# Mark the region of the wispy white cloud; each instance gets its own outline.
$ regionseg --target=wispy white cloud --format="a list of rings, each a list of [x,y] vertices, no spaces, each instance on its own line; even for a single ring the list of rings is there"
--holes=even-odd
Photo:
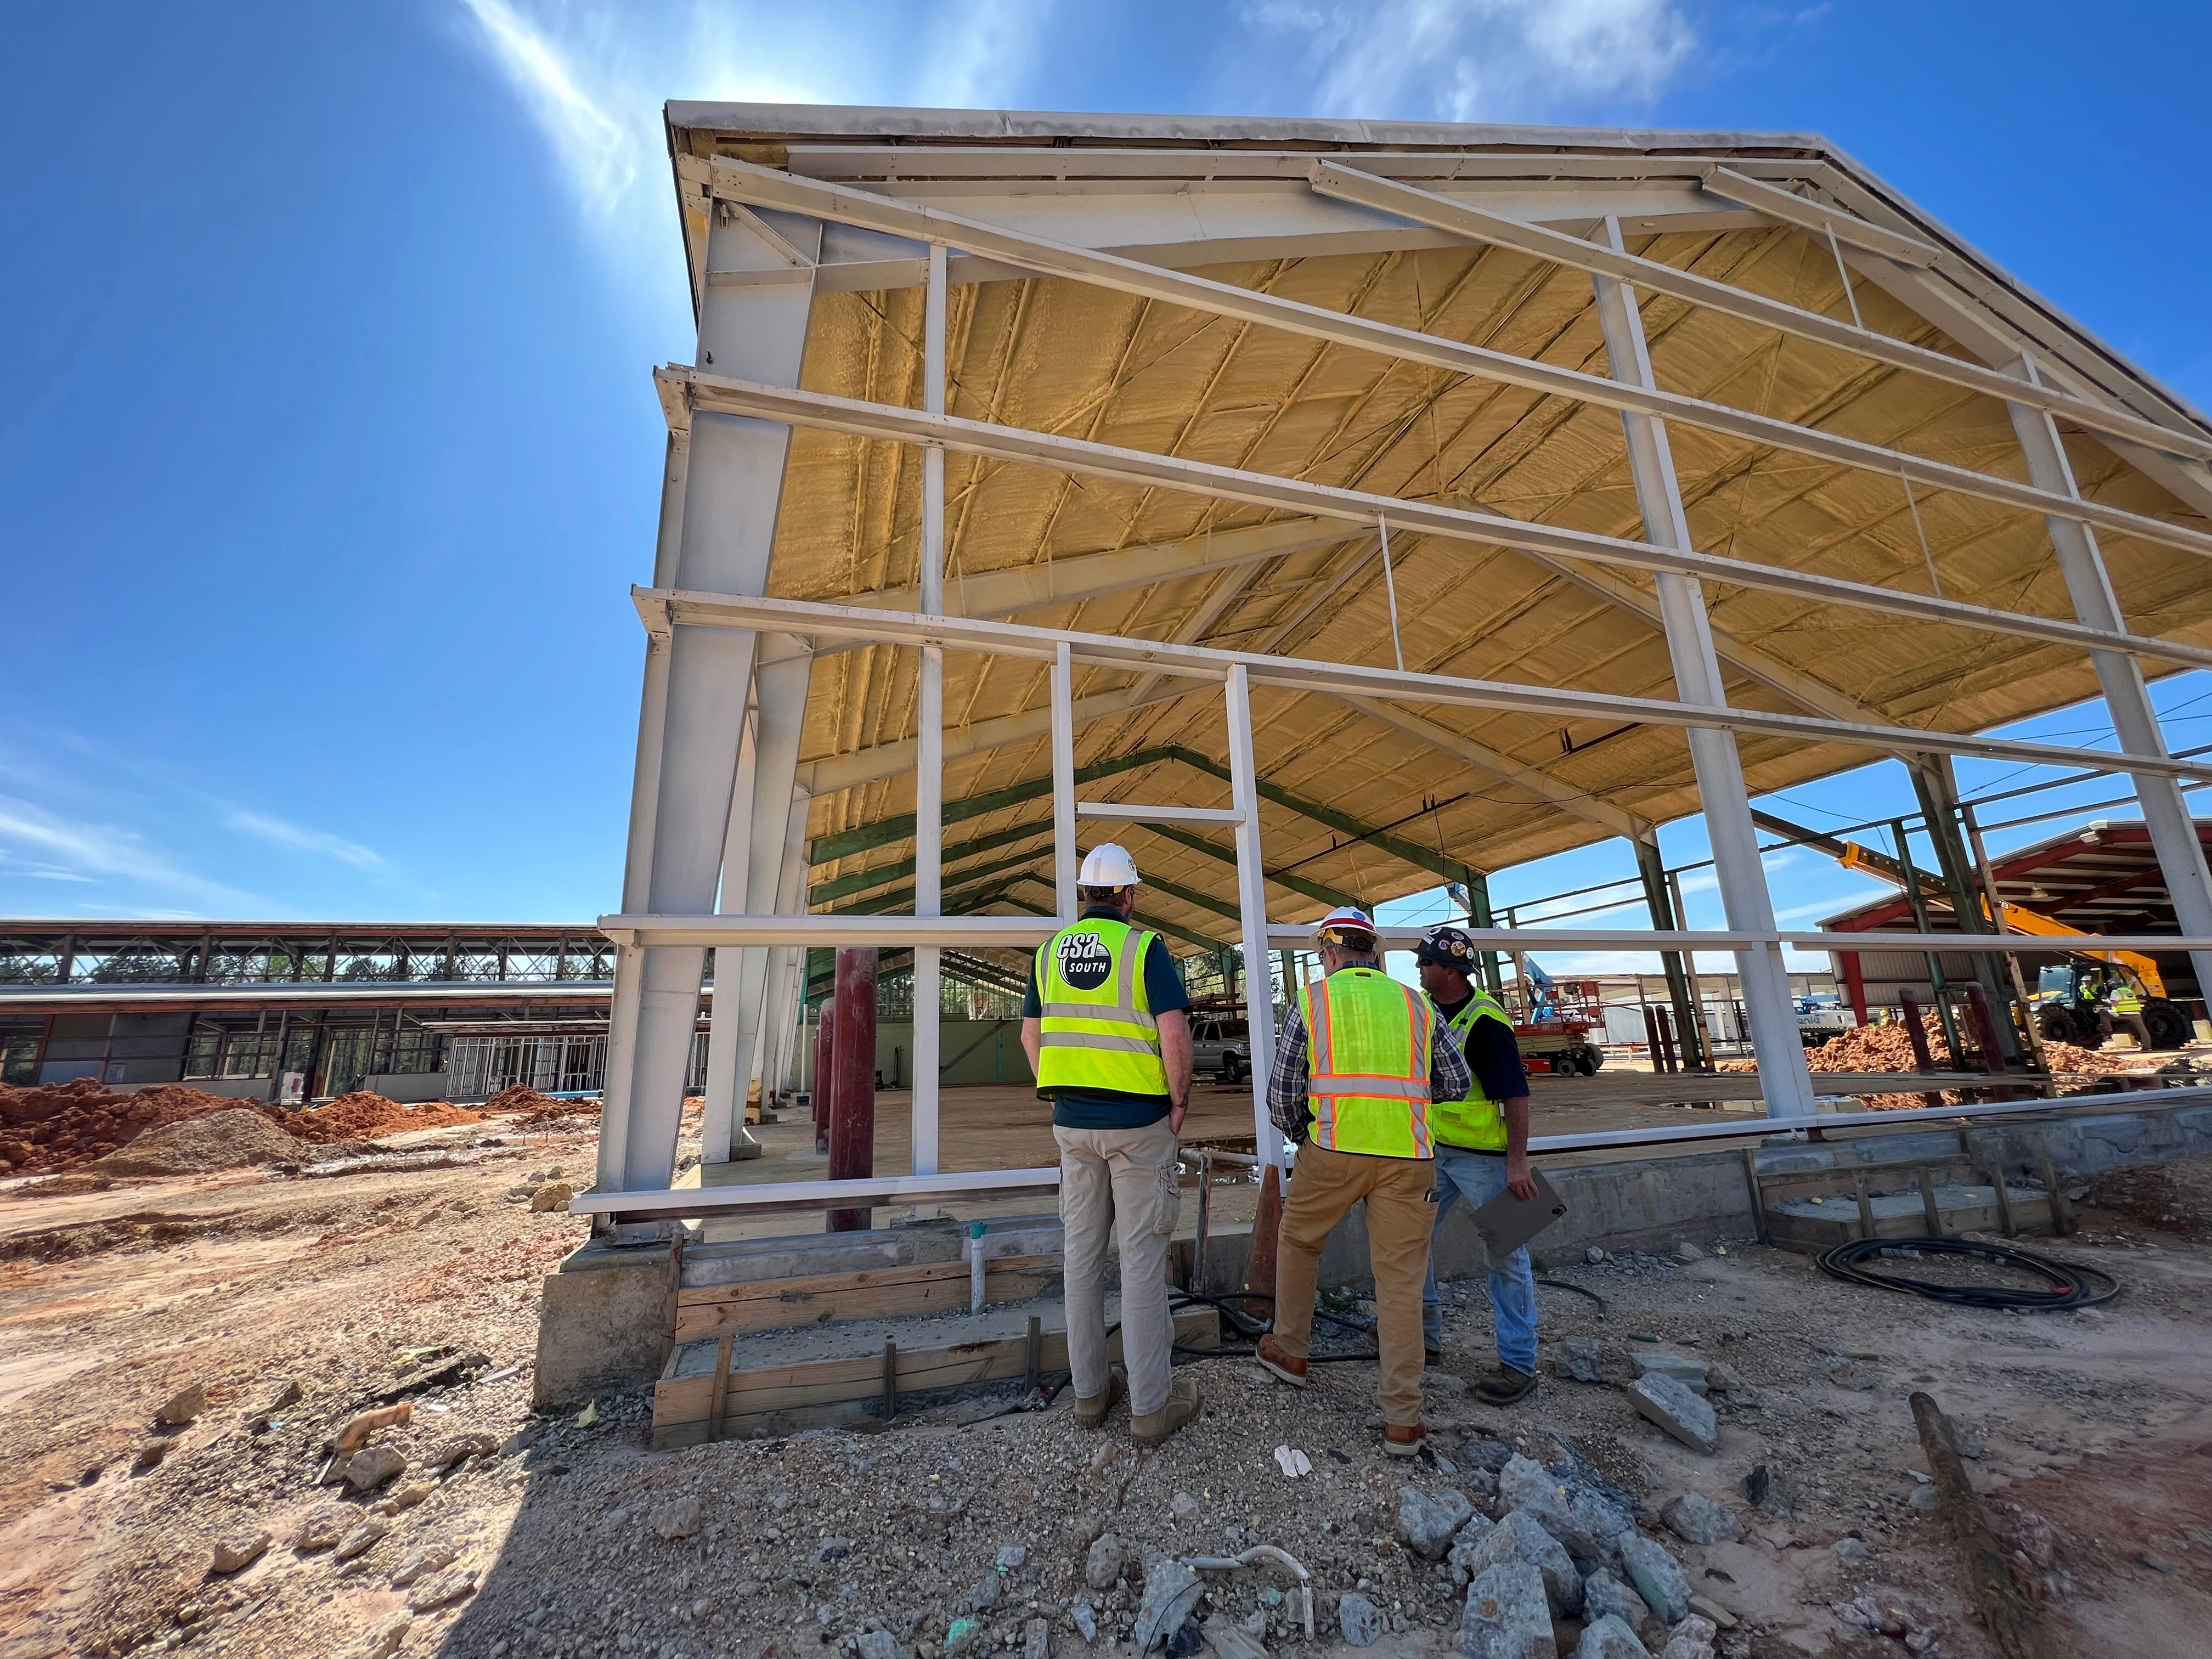
[[[853,103],[960,107],[1008,106],[1034,71],[1055,9],[1052,0],[972,0],[907,5],[868,0],[801,7],[747,0],[721,5],[545,0],[452,0],[463,33],[546,140],[565,184],[607,252],[635,274],[665,276],[677,268],[660,110],[668,99],[785,104]]]
[[[92,883],[119,881],[204,903],[236,908],[247,896],[191,872],[143,835],[111,824],[70,817],[17,798],[0,796],[0,851],[33,866],[27,872],[50,879]]]
[[[330,857],[365,871],[385,872],[390,867],[386,860],[373,849],[329,832],[307,828],[276,816],[235,806],[226,806],[223,821],[231,829],[282,847]]]
[[[1553,119],[1597,103],[1648,104],[1669,85],[1690,59],[1697,39],[1676,0],[1370,0],[1370,4],[1313,3],[1311,0],[1256,0],[1241,10],[1258,44],[1289,48],[1290,62],[1256,65],[1264,73],[1287,70],[1290,77],[1255,88],[1277,109],[1296,106],[1326,116],[1474,121]]]

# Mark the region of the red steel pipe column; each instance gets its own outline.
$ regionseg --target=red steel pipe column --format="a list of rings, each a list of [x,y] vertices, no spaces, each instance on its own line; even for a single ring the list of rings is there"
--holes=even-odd
[[[876,1012],[878,951],[873,948],[838,950],[836,959],[832,1087],[830,1108],[828,1176],[832,1180],[864,1178],[872,1175],[875,1103]],[[866,1231],[870,1224],[871,1210],[865,1206],[829,1212],[826,1231]]]
[[[817,1027],[811,1094],[815,1153],[825,1154],[829,1148],[829,1130],[834,1075],[834,997],[823,1000],[817,1008]]]

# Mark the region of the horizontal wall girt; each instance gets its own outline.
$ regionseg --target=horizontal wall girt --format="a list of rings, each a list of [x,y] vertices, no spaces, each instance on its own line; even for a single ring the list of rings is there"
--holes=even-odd
[[[2021,402],[2099,433],[2129,440],[2179,457],[2212,460],[2212,438],[2180,433],[2130,413],[2045,386],[2027,386],[1997,370],[1814,313],[1680,268],[1608,248],[1555,230],[1505,217],[1443,195],[1375,176],[1334,160],[1315,161],[1311,185],[1320,194],[1383,211],[1481,243],[1510,248],[1564,266],[1630,282],[1641,290],[1663,295],[2002,400]]]
[[[1811,602],[2042,640],[2084,650],[2115,650],[2199,666],[2212,666],[2212,649],[1834,579],[1808,573],[1413,501],[863,401],[714,378],[688,368],[671,367],[657,373],[685,384],[695,407],[891,441],[942,444],[947,448],[1149,487],[1164,488],[1370,525],[1381,519],[1401,529],[1538,555],[1674,574],[1790,595]]]
[[[1864,725],[1759,710],[1471,679],[1036,628],[974,619],[908,616],[769,598],[635,589],[641,611],[664,612],[684,623],[870,638],[880,644],[921,646],[1050,660],[1064,640],[1077,663],[1088,666],[1222,681],[1234,665],[1243,665],[1252,682],[1290,690],[1536,714],[1553,719],[1637,721],[1669,726],[1703,726],[1821,743],[1921,753],[1949,753],[2044,765],[2198,779],[2212,778],[2212,760],[2148,757],[1907,727]]]
[[[1407,362],[1705,429],[1751,442],[1984,499],[2026,511],[2068,518],[2198,554],[2212,556],[2212,536],[2150,517],[1662,389],[1623,382],[1100,252],[1051,242],[924,205],[719,158],[713,166],[716,195],[990,254],[1043,276],[1074,280],[1204,313],[1267,325]]]

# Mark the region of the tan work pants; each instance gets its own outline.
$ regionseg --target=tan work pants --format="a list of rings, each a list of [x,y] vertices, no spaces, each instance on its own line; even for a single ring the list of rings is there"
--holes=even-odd
[[[1064,1225],[1065,1299],[1072,1385],[1078,1398],[1096,1398],[1108,1388],[1109,1368],[1104,1315],[1105,1267],[1110,1230],[1118,1243],[1121,1289],[1121,1328],[1131,1413],[1139,1417],[1162,1409],[1170,1392],[1173,1334],[1166,1272],[1166,1253],[1180,1213],[1178,1139],[1165,1118],[1141,1129],[1085,1129],[1054,1127],[1061,1157],[1060,1212]]]
[[[1321,1251],[1328,1238],[1356,1202],[1365,1201],[1381,1362],[1380,1398],[1386,1423],[1407,1426],[1421,1421],[1425,1356],[1422,1329],[1422,1298],[1435,1212],[1434,1161],[1343,1153],[1309,1144],[1300,1150],[1281,1218],[1273,1329],[1279,1346],[1295,1358],[1309,1357]]]

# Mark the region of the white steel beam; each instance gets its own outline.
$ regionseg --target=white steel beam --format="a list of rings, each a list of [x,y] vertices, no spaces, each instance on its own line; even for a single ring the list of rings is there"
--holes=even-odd
[[[1354,533],[1338,522],[1304,518],[1115,550],[1049,557],[1041,564],[963,575],[946,596],[954,608],[924,604],[918,588],[901,586],[855,594],[842,602],[882,609],[981,617],[1006,617],[1262,562],[1288,554],[1342,544]]]
[[[927,646],[921,651],[918,688],[915,882],[915,915],[934,918],[942,911],[943,777],[943,651]],[[911,1003],[915,1073],[910,1118],[910,1170],[916,1175],[935,1175],[939,1158],[940,952],[936,945],[922,945],[914,951]],[[935,615],[945,611],[945,451],[935,445],[925,447],[919,582],[921,611]],[[946,408],[946,249],[933,245],[929,255],[924,326],[924,408],[940,415]]]
[[[690,624],[802,631],[821,637],[866,637],[879,644],[939,644],[945,648],[1052,661],[1064,644],[1080,665],[1171,675],[1195,682],[1221,682],[1232,666],[1243,665],[1252,684],[1407,702],[1532,713],[1562,720],[1596,720],[1753,732],[1806,743],[1838,743],[1879,750],[1948,753],[2106,772],[2119,769],[2111,751],[1893,726],[1867,725],[1719,704],[1702,704],[1422,673],[965,618],[922,617],[768,597],[633,590],[642,612],[667,614]],[[2129,757],[2129,767],[2185,779],[2212,778],[2212,757],[2162,760]]]
[[[1728,436],[2039,513],[2054,513],[2185,550],[2212,556],[2212,534],[1895,450],[1644,385],[1634,386],[1105,253],[1052,242],[927,206],[718,158],[714,174],[717,194],[852,223],[932,244],[952,244],[1007,261],[1041,275],[1077,281],[1431,367],[1717,432]]]
[[[1268,945],[1266,886],[1247,669],[1242,664],[1231,666],[1226,677],[1224,698],[1233,808],[1240,815],[1235,835],[1242,955],[1245,968],[1249,1070],[1258,1157],[1282,1170],[1284,1136],[1273,1127],[1267,1106],[1267,1083],[1276,1048],[1272,1000],[1266,993]]]
[[[1921,240],[1871,224],[1854,214],[1750,177],[1733,168],[1716,164],[1703,170],[1702,179],[1705,191],[1753,210],[1771,218],[1826,238],[1832,234],[1838,241],[1908,266],[1934,266],[1942,257],[1941,250]]]
[[[1687,739],[1726,915],[1731,927],[1764,933],[1776,927],[1735,736],[1729,731],[1692,728]],[[1736,952],[1739,983],[1770,1115],[1810,1115],[1816,1107],[1780,947],[1759,945]],[[1707,626],[1701,587],[1693,578],[1661,573],[1656,580],[1679,696],[1705,705],[1725,704],[1725,690]],[[1626,411],[1621,416],[1638,498],[1650,540],[1686,548],[1690,539],[1665,425],[1646,416]],[[1592,277],[1613,373],[1621,379],[1651,385],[1652,373],[1633,290],[1616,279],[1599,275]],[[1621,246],[1618,222],[1606,222],[1606,239],[1616,250]]]
[[[2032,638],[2085,650],[2118,649],[2198,666],[2212,666],[2212,649],[2072,623],[1674,548],[1186,459],[818,393],[720,379],[691,368],[671,367],[658,374],[685,383],[696,410],[738,413],[890,441],[939,442],[949,448],[1143,486],[1175,489],[1354,522],[1384,518],[1405,530],[1543,556],[1692,576],[1791,595],[1807,601]]]
[[[2172,775],[2131,774],[2131,779],[2182,934],[2212,935],[2212,878],[2190,808]],[[2127,626],[2092,529],[2075,520],[2054,515],[2046,520],[2058,563],[2077,617],[2087,624],[2124,632]],[[2157,714],[2136,659],[2119,652],[2093,653],[2093,661],[2123,755],[2166,758],[2168,751]],[[2015,402],[2008,406],[2033,478],[2051,491],[2073,493],[2077,487],[2065,449],[2049,412]],[[2212,953],[2191,953],[2199,988],[2212,988]],[[2033,359],[2021,358],[2014,367],[2020,379],[2033,384],[2037,373]]]
[[[1070,646],[1065,640],[1056,642],[1052,656],[1049,710],[1052,757],[1054,892],[1059,920],[1062,926],[1073,923],[1078,918],[1077,893],[1079,860],[1073,773],[1073,662]]]
[[[1635,841],[1650,835],[1653,827],[1648,821],[1579,790],[1541,770],[1519,764],[1500,752],[1426,720],[1401,712],[1377,697],[1351,696],[1341,699],[1376,721],[1524,790],[1545,804]]]
[[[2212,459],[2212,439],[2178,432],[2121,410],[2044,386],[2029,388],[1990,368],[1792,306],[1701,275],[1475,207],[1450,197],[1375,176],[1331,159],[1313,162],[1312,186],[1317,193],[1376,209],[1480,242],[1513,249],[1565,266],[1632,283],[1640,290],[1660,294],[2001,399],[2022,402],[2093,430],[2185,457]]]
[[[658,912],[698,913],[712,909],[719,884],[742,725],[757,650],[751,631],[677,627],[671,630],[665,716],[651,835],[647,908]],[[791,431],[784,423],[700,413],[692,418],[675,580],[732,592],[763,591]],[[701,990],[704,956],[697,947],[649,947],[636,959],[634,1034],[619,1074],[611,1065],[603,1112],[602,1170],[619,1155],[623,1186],[665,1188],[672,1177],[678,1128]],[[811,285],[805,283],[706,291],[700,313],[699,355],[765,383],[796,386],[811,301]],[[783,265],[785,258],[741,221],[716,213],[709,240],[708,270]],[[779,224],[782,237],[819,252],[820,225],[793,220]]]

